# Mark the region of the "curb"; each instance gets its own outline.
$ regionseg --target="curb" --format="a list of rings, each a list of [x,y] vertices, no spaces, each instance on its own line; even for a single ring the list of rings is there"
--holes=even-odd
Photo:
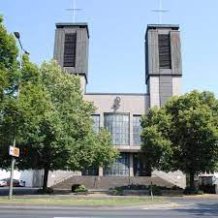
[[[94,210],[98,209],[103,210],[107,209],[120,210],[126,209],[127,210],[137,209],[146,210],[151,210],[156,209],[154,210],[163,209],[170,209],[175,208],[180,206],[179,204],[173,203],[169,203],[167,204],[163,204],[145,205],[127,206],[75,206],[62,206],[36,205],[0,205],[0,209],[24,209],[29,210],[34,209],[38,209],[42,210],[47,209],[59,210],[74,209],[80,209],[86,210],[86,209],[90,210]]]

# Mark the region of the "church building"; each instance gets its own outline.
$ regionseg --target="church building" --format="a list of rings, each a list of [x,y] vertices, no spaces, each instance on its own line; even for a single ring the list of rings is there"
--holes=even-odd
[[[95,114],[93,114],[94,128],[96,132],[102,127],[106,128],[111,133],[113,145],[120,151],[120,158],[111,166],[106,168],[92,169],[84,170],[81,175],[86,176],[97,176],[102,177],[106,176],[117,177],[136,177],[145,176],[146,172],[145,168],[138,158],[138,154],[140,151],[141,138],[140,140],[141,129],[140,122],[141,116],[147,112],[151,107],[156,106],[161,107],[171,96],[180,95],[182,72],[180,36],[179,25],[153,24],[147,26],[144,45],[145,49],[145,83],[147,86],[147,93],[145,87],[145,93],[104,93],[86,92],[86,86],[88,82],[88,62],[89,40],[89,31],[87,23],[57,23],[56,27],[54,53],[54,57],[58,62],[68,73],[79,75],[81,80],[81,86],[84,95],[84,99],[94,104],[96,108]],[[154,175],[162,176],[173,179],[179,184],[184,182],[184,176],[179,172],[169,174],[157,171]]]
[[[147,113],[149,109],[155,106],[161,107],[171,96],[180,95],[182,72],[180,34],[179,25],[153,24],[147,26],[144,45],[145,53],[145,93],[106,93],[86,92],[86,86],[88,83],[88,62],[89,40],[89,31],[87,23],[57,23],[55,33],[54,58],[69,74],[74,74],[79,75],[81,83],[81,89],[85,100],[93,103],[96,109],[95,113],[92,115],[93,121],[93,128],[97,133],[101,128],[105,128],[111,133],[113,145],[119,150],[120,156],[111,166],[103,168],[94,168],[86,169],[81,172],[63,171],[61,170],[49,172],[48,185],[60,189],[70,189],[73,184],[83,184],[90,189],[106,189],[114,187],[135,184],[148,185],[151,181],[155,184],[163,186],[169,185],[175,185],[184,188],[186,183],[185,176],[182,172],[178,171],[174,172],[152,171],[152,177],[146,177],[146,167],[139,158],[141,140],[140,135],[142,130],[140,123],[141,116]],[[26,170],[24,171],[15,171],[15,179],[21,179],[26,182],[26,186],[33,187],[38,187],[42,186],[43,176],[43,170]],[[9,177],[9,172],[1,169],[0,178],[4,178]]]

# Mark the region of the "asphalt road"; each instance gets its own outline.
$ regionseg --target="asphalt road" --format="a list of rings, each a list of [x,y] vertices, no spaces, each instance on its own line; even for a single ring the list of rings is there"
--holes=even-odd
[[[4,206],[0,205],[0,218],[77,218],[81,217],[86,218],[104,218],[115,217],[122,218],[126,217],[141,218],[143,217],[148,218],[179,218],[183,217],[192,218],[203,218],[207,217],[212,218],[218,217],[218,199],[193,199],[188,200],[180,199],[172,200],[180,205],[178,207],[161,209],[157,207],[157,208],[150,209],[141,207],[137,208],[119,208],[109,207],[105,208],[99,207],[57,207],[29,206]]]
[[[114,217],[125,218],[123,217],[132,218],[143,218],[141,217],[150,218],[179,218],[183,217],[188,218],[213,218],[218,217],[218,195],[215,195],[207,198],[203,197],[197,198],[193,197],[177,198],[169,198],[170,201],[177,205],[176,207],[167,206],[163,208],[158,206],[148,208],[142,206],[136,207],[103,207],[56,207],[34,206],[14,206],[0,205],[0,218],[77,218],[81,217],[86,218],[105,218]],[[36,192],[36,189],[21,188],[17,188],[13,191],[18,195],[32,194]],[[0,188],[0,196],[8,195],[8,188]]]

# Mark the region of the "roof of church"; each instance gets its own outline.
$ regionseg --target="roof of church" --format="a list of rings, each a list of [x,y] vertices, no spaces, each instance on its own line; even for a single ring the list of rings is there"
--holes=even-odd
[[[66,22],[68,23],[56,23],[56,28],[72,28],[77,27],[82,28],[86,28],[88,36],[89,38],[89,34],[88,23],[72,23]]]
[[[147,26],[147,30],[152,29],[168,29],[179,30],[179,25],[171,24],[148,24]]]

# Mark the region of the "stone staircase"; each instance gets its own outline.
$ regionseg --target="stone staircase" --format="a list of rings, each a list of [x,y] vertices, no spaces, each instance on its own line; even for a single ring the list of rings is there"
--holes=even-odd
[[[174,184],[161,178],[157,176],[151,177],[135,177],[115,176],[105,176],[101,177],[97,176],[73,176],[63,181],[52,186],[55,189],[66,189],[70,190],[72,185],[75,184],[81,184],[85,185],[88,189],[92,189],[107,190],[111,188],[122,186],[133,185],[149,185],[151,184],[160,186],[170,188],[174,186]]]

